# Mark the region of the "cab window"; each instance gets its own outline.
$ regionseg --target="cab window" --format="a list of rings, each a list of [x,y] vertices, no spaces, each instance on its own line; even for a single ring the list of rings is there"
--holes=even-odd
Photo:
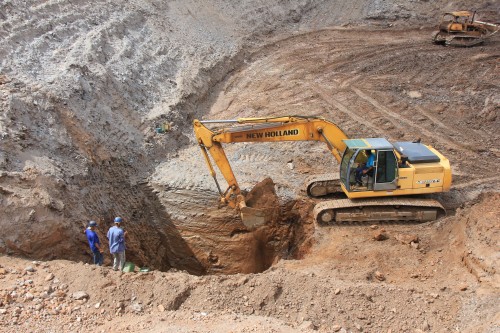
[[[376,183],[385,183],[392,182],[396,178],[397,174],[396,167],[397,169],[397,161],[393,151],[392,150],[388,151],[378,151],[377,164]]]

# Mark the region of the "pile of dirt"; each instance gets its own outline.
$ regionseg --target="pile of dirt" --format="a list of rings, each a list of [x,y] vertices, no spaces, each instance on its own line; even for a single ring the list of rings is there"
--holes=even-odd
[[[494,289],[500,286],[498,247],[500,240],[500,208],[498,205],[500,198],[500,193],[484,193],[477,199],[477,203],[470,212],[462,209],[457,212],[457,217],[459,217],[459,222],[454,225],[449,225],[439,233],[443,238],[458,234],[463,235],[463,237],[454,237],[452,243],[455,249],[453,255],[459,257],[472,275],[480,282],[482,288],[488,289],[490,288]]]
[[[268,177],[263,180],[255,185],[249,193],[245,194],[245,199],[246,203],[249,207],[258,208],[275,208],[280,206],[279,199],[276,194],[275,189],[275,185],[271,178]]]

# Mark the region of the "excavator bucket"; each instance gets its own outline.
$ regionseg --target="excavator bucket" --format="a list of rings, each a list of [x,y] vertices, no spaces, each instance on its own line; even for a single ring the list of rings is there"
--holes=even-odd
[[[262,211],[262,210],[249,207],[245,207],[240,210],[240,212],[241,218],[244,225],[249,229],[254,229],[263,225],[266,223],[266,217],[265,212]]]
[[[240,214],[243,224],[249,229],[255,229],[266,224],[267,223],[272,220],[275,210],[274,208],[254,208],[246,206],[245,202],[241,200],[240,205]]]

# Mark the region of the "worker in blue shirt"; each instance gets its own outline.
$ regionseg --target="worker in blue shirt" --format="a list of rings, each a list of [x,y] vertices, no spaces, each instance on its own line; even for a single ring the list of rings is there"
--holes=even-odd
[[[368,174],[369,176],[373,176],[373,174],[375,155],[370,151],[372,150],[368,150],[366,151],[367,157],[366,169],[364,171],[363,169],[363,174]]]
[[[120,217],[116,217],[114,220],[114,226],[110,228],[107,234],[107,238],[109,239],[109,245],[110,251],[114,259],[113,264],[113,268],[115,271],[119,270],[123,270],[125,263],[125,238],[126,232],[122,229],[121,224],[124,220]]]
[[[355,171],[355,177],[356,183],[358,186],[362,186],[362,177],[363,175],[367,175],[371,177],[373,177],[373,173],[374,167],[375,155],[370,151],[372,150],[366,150],[365,153],[367,157],[367,159],[366,163],[360,163],[358,166]]]
[[[103,262],[103,256],[99,238],[95,230],[97,227],[97,223],[94,221],[90,221],[87,228],[86,227],[85,233],[91,250],[93,255],[93,261],[95,265],[101,266]]]

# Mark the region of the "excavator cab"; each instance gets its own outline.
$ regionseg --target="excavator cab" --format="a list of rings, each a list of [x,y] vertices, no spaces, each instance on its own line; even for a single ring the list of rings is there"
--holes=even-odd
[[[398,176],[398,164],[393,145],[383,138],[372,138],[368,139],[358,139],[342,140],[346,145],[346,149],[344,152],[340,166],[340,179],[345,192],[349,197],[349,193],[356,192],[380,191],[395,190],[398,186],[397,182]],[[370,172],[366,164],[370,153],[374,155],[373,169]]]

